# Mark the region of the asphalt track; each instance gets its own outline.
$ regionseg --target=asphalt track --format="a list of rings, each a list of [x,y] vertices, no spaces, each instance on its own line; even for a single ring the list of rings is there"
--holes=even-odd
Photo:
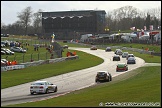
[[[126,63],[126,58],[122,58],[121,56],[121,61],[112,61],[112,57],[114,54],[114,52],[105,52],[105,50],[98,49],[96,50],[90,50],[90,48],[78,48],[70,47],[69,49],[82,51],[88,53],[95,55],[103,59],[104,61],[102,64],[89,68],[76,71],[60,75],[53,77],[43,79],[41,80],[46,80],[55,84],[58,86],[58,92],[55,93],[43,94],[30,95],[29,87],[30,87],[31,82],[16,86],[7,88],[5,89],[1,89],[1,106],[7,105],[14,104],[37,101],[55,97],[63,95],[72,91],[78,90],[83,88],[91,86],[95,84],[95,78],[97,71],[104,70],[105,70],[111,73],[112,77],[119,76],[117,75],[123,74],[137,68],[145,65],[145,61],[143,59],[136,57],[136,64],[129,64],[128,67],[128,71],[122,72],[116,72],[116,65],[121,62],[124,63],[122,62]]]

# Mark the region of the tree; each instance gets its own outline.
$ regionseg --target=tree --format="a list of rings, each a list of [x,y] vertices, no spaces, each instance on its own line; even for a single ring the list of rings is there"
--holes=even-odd
[[[18,16],[17,16],[24,27],[25,29],[25,35],[27,35],[28,26],[29,26],[31,22],[32,12],[32,8],[30,6],[28,7],[23,10],[21,11],[23,12],[18,13]]]
[[[41,14],[42,10],[40,9],[35,13],[33,15],[33,22],[34,32],[36,33],[40,33],[41,31],[42,24],[41,26],[42,18]]]
[[[150,15],[147,13],[146,21],[145,22],[147,29],[151,28],[150,27]]]

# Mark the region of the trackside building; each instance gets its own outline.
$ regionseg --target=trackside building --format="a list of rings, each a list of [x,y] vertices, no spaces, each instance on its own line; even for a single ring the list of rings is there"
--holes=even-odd
[[[105,16],[106,12],[103,10],[83,10],[81,11],[67,11],[49,12],[41,12],[42,14],[42,32],[44,36],[49,37],[54,33],[56,35],[55,38],[56,39],[77,39],[82,34],[95,34],[102,33],[104,32],[105,24]]]

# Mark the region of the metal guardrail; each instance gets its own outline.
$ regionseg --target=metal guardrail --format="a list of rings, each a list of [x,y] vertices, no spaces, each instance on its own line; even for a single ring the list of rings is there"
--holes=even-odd
[[[44,60],[42,60],[30,62],[22,63],[18,64],[18,65],[14,65],[1,67],[1,72],[9,70],[14,70],[15,68],[15,67],[17,66],[21,67],[20,66],[24,68],[32,66],[36,66],[44,64],[49,64],[59,62],[70,60],[79,59],[79,56],[78,55],[66,57],[59,58]],[[17,69],[22,69],[20,68],[16,68]]]
[[[112,48],[119,49],[132,51],[141,53],[142,54],[149,54],[157,56],[161,56],[161,53],[156,53],[153,51],[149,51],[142,49],[132,48],[128,47],[116,46],[109,46]],[[91,47],[93,45],[81,43],[73,43],[75,44],[79,44],[79,45]],[[99,48],[106,49],[107,45],[94,45],[98,47],[96,48]]]
[[[35,61],[31,62],[21,63],[18,65],[24,65],[25,67],[36,66],[43,64],[47,64],[59,62],[68,60],[79,59],[79,56],[77,55],[73,56],[65,57],[52,59],[44,60]]]

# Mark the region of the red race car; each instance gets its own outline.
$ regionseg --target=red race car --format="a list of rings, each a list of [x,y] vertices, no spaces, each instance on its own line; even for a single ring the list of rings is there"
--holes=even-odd
[[[128,69],[128,65],[125,63],[118,63],[116,69],[116,71],[127,71]]]

